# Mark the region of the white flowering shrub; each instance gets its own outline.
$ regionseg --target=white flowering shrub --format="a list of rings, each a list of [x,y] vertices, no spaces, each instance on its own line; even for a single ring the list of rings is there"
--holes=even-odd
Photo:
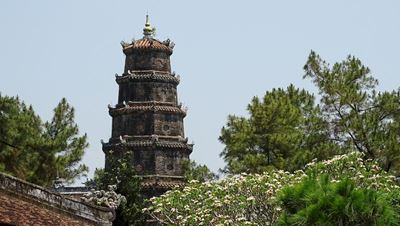
[[[244,174],[232,176],[219,181],[200,183],[196,181],[192,181],[182,190],[172,190],[159,197],[150,199],[150,204],[148,208],[144,208],[143,212],[148,214],[162,224],[185,225],[275,225],[282,211],[280,204],[277,199],[277,193],[284,187],[300,183],[307,174],[328,174],[333,182],[347,176],[355,182],[357,186],[379,190],[387,190],[398,188],[393,176],[389,175],[382,170],[372,161],[364,161],[360,153],[355,152],[345,155],[337,156],[330,160],[319,162],[314,161],[310,163],[305,167],[305,171],[300,170],[293,173],[275,170],[266,172],[260,175],[250,175]]]
[[[303,174],[292,174],[282,171],[274,171],[272,172],[267,172],[261,175],[249,175],[243,174],[230,177],[220,181],[200,183],[196,181],[192,181],[182,190],[173,190],[166,193],[160,197],[151,199],[152,205],[144,210],[159,221],[166,224],[183,225],[192,225],[196,224],[203,225],[258,225],[267,222],[274,223],[279,215],[279,208],[276,204],[275,194],[284,186],[289,183],[294,183],[299,180]]]
[[[358,187],[366,188],[383,191],[390,191],[394,189],[398,189],[399,187],[396,182],[396,178],[392,175],[383,170],[376,162],[369,159],[365,160],[363,159],[364,155],[359,152],[352,152],[345,155],[339,155],[332,158],[332,159],[320,162],[313,161],[306,165],[306,173],[312,173],[316,175],[326,174],[330,176],[330,179],[334,182],[346,177],[350,179],[355,182]]]

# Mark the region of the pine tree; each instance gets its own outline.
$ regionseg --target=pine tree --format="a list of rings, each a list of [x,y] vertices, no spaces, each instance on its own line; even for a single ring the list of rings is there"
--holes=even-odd
[[[193,160],[187,160],[183,162],[182,168],[184,173],[184,177],[186,182],[189,182],[193,180],[196,180],[200,182],[203,182],[215,180],[219,178],[219,176],[211,171],[206,165],[202,165],[197,163]]]
[[[222,128],[220,141],[226,145],[224,150],[221,155],[227,163],[225,171],[231,173],[247,172],[250,173],[259,173],[272,168],[290,170],[294,170],[302,167],[313,158],[325,159],[338,152],[337,147],[329,139],[329,133],[327,133],[327,128],[328,124],[323,120],[319,106],[315,105],[315,100],[314,96],[304,90],[297,89],[292,84],[285,90],[280,88],[267,91],[262,100],[255,96],[248,106],[250,117],[248,118],[230,115],[226,126]]]
[[[382,194],[377,191],[364,188],[360,188],[356,187],[354,182],[347,178],[344,178],[337,182],[332,182],[327,174],[319,177],[311,175],[304,179],[302,183],[292,186],[287,187],[282,190],[279,198],[281,202],[284,211],[280,218],[278,225],[282,226],[291,225],[333,225],[349,226],[358,225],[398,225],[398,219],[394,208],[390,205],[390,201]]]
[[[32,160],[35,160],[38,155],[37,148],[38,142],[41,138],[42,127],[41,129],[42,122],[39,117],[34,113],[32,106],[27,106],[16,97],[0,96],[0,170],[11,174],[22,179],[27,180],[33,175]]]
[[[383,168],[387,171],[391,171],[397,175],[400,175],[400,96],[400,90],[379,92],[376,90],[378,82],[371,74],[370,69],[362,64],[361,61],[353,56],[348,56],[346,60],[334,64],[332,67],[320,58],[315,52],[312,51],[304,68],[306,73],[304,78],[311,78],[319,90],[321,96],[321,103],[325,119],[329,123],[330,127],[331,138],[338,144],[347,148],[353,148],[365,154],[367,158],[375,159],[380,162]]]
[[[0,138],[2,142],[0,145],[0,170],[30,182],[45,186],[51,186],[53,182],[57,177],[61,177],[68,183],[72,182],[77,178],[83,175],[89,169],[83,164],[79,164],[88,145],[86,134],[80,137],[77,124],[74,121],[74,110],[67,102],[64,97],[54,110],[54,115],[51,121],[43,123],[39,116],[35,115],[32,105],[28,107],[17,98],[0,96]]]
[[[133,153],[129,151],[122,154],[121,159],[113,158],[109,159],[111,167],[107,170],[101,169],[96,169],[93,181],[97,190],[105,190],[108,185],[116,185],[116,192],[122,195],[126,198],[126,202],[121,204],[116,211],[116,218],[113,222],[113,225],[122,226],[144,225],[145,217],[141,211],[145,204],[144,197],[141,196],[140,187],[141,180],[138,176],[133,166],[129,161]]]
[[[400,176],[400,90],[386,91],[381,92],[377,91],[378,82],[371,74],[370,69],[362,64],[360,60],[352,56],[331,66],[320,58],[316,53],[312,51],[304,67],[305,73],[304,78],[310,78],[319,90],[321,98],[318,105],[314,105],[315,97],[304,90],[299,90],[290,85],[287,90],[277,89],[267,92],[262,102],[256,96],[248,106],[249,118],[233,116],[229,116],[227,124],[221,131],[220,141],[226,145],[221,155],[227,163],[225,171],[233,173],[244,172],[260,172],[273,168],[292,170],[300,168],[310,160],[315,158],[322,160],[334,154],[339,154],[347,150],[357,150],[365,154],[365,158],[377,160],[385,170]]]

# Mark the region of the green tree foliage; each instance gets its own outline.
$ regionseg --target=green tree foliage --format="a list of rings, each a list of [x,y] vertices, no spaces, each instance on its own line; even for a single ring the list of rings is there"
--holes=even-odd
[[[314,52],[311,53],[305,66],[305,78],[311,78],[314,83],[318,88],[321,96],[321,103],[324,115],[329,124],[331,137],[336,142],[342,146],[346,147],[355,148],[359,151],[365,154],[366,158],[376,159],[383,167],[387,171],[391,171],[398,175],[400,174],[400,91],[390,91],[378,92],[376,88],[378,81],[372,77],[370,70],[362,64],[360,60],[352,56],[348,56],[346,60],[335,64],[331,67]]]
[[[206,165],[201,165],[192,160],[188,160],[183,162],[183,168],[185,180],[187,182],[194,180],[201,182],[203,182],[215,180],[219,178],[216,174],[211,171],[210,170]]]
[[[398,221],[400,221],[400,189],[393,189],[386,195],[386,199],[389,200],[390,203],[388,204],[392,207],[393,207],[398,217]]]
[[[374,190],[363,188],[357,188],[355,183],[348,178],[344,178],[337,182],[332,182],[326,174],[318,177],[312,176],[305,178],[303,182],[283,189],[281,193],[280,198],[284,211],[277,225],[305,225],[330,225],[334,226],[338,225],[342,226],[365,225],[398,225],[396,212],[390,204],[389,200],[383,195]]]
[[[63,178],[68,183],[85,174],[88,170],[87,166],[79,163],[83,157],[84,151],[88,146],[86,134],[80,137],[78,127],[74,120],[74,110],[67,102],[64,97],[54,110],[54,115],[51,121],[43,123],[39,116],[35,114],[32,106],[27,106],[17,98],[4,96],[0,96],[0,138],[2,142],[0,145],[0,170],[33,183],[48,187],[52,185],[53,181],[58,177]]]
[[[304,68],[305,72],[304,78],[310,78],[319,90],[320,98],[319,105],[314,104],[314,97],[304,90],[295,89],[292,85],[285,90],[277,89],[267,92],[262,101],[256,96],[248,106],[249,118],[233,116],[229,116],[226,126],[222,128],[220,140],[226,146],[221,155],[227,163],[226,171],[231,173],[246,172],[260,172],[273,168],[291,170],[301,168],[304,163],[315,158],[321,160],[333,155],[343,153],[343,150],[350,150],[355,149],[365,154],[365,158],[377,160],[386,171],[390,171],[396,175],[400,175],[400,91],[377,91],[378,82],[371,74],[369,69],[362,64],[360,60],[352,56],[331,66],[321,59],[315,52],[311,52]]]
[[[50,122],[46,122],[44,125],[44,129],[42,136],[45,142],[42,143],[40,149],[40,155],[38,155],[38,161],[41,163],[36,169],[33,175],[33,180],[40,184],[49,185],[52,180],[57,177],[63,178],[67,181],[71,181],[89,170],[85,164],[79,164],[84,154],[85,149],[88,147],[87,139],[87,135],[78,136],[79,132],[77,124],[74,121],[74,110],[67,102],[65,98],[63,98],[54,110],[54,115]]]
[[[329,138],[328,125],[323,119],[321,113],[321,109],[316,105],[314,96],[304,90],[297,89],[292,84],[285,90],[280,88],[267,91],[262,100],[255,96],[248,106],[250,117],[248,118],[230,115],[226,126],[222,128],[220,141],[226,145],[221,155],[227,163],[225,171],[229,173],[238,173],[242,172],[253,173],[259,173],[272,168],[290,170],[294,170],[302,167],[313,158],[326,159],[334,154],[338,153],[338,148]]]
[[[36,162],[30,160],[36,160],[38,154],[38,144],[41,140],[42,126],[42,121],[34,112],[32,106],[27,106],[16,97],[0,96],[0,165],[0,170],[11,174],[22,179],[26,180],[31,178],[35,169],[37,166]]]
[[[131,158],[132,152],[127,152],[117,159],[110,159],[110,166],[107,170],[101,169],[96,169],[94,178],[93,180],[96,185],[96,189],[101,190],[106,190],[109,185],[116,185],[116,189],[115,192],[124,196],[125,196],[126,202],[121,204],[116,211],[116,219],[113,221],[113,225],[123,226],[140,225],[144,225],[145,217],[140,210],[144,207],[144,200],[140,193],[140,185],[141,179],[137,177],[137,173],[132,165],[129,161]]]

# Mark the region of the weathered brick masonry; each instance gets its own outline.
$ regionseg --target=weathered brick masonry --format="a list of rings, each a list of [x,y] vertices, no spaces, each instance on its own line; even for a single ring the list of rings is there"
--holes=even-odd
[[[60,195],[47,190],[39,186],[29,183],[8,175],[0,173],[0,225],[61,225],[75,225],[80,226],[99,225],[106,226],[111,225],[114,216],[111,210],[107,208],[97,207],[89,205],[76,201],[64,198]]]

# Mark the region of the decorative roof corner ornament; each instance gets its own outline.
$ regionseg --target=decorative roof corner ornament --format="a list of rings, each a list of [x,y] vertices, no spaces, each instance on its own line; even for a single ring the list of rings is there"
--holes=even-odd
[[[123,39],[120,43],[123,48],[125,48],[129,46],[130,44],[126,42],[125,42]]]
[[[165,45],[169,46],[169,45],[171,41],[170,39],[166,39],[168,40],[164,40],[162,43]]]
[[[149,16],[147,13],[146,17],[146,21],[145,26],[143,30],[144,38],[153,38],[155,35],[155,31],[156,31],[155,27],[152,27],[149,21]]]
[[[175,43],[171,41],[169,45],[169,46],[172,50],[175,46]]]
[[[153,135],[155,134],[151,135],[151,140],[154,144],[154,142],[158,142],[159,138],[158,135]]]
[[[174,42],[173,42],[169,39],[166,40],[162,42],[162,43],[172,49],[174,48],[175,44]]]
[[[119,138],[120,142],[124,144],[125,142],[126,144],[126,141],[120,134]]]

